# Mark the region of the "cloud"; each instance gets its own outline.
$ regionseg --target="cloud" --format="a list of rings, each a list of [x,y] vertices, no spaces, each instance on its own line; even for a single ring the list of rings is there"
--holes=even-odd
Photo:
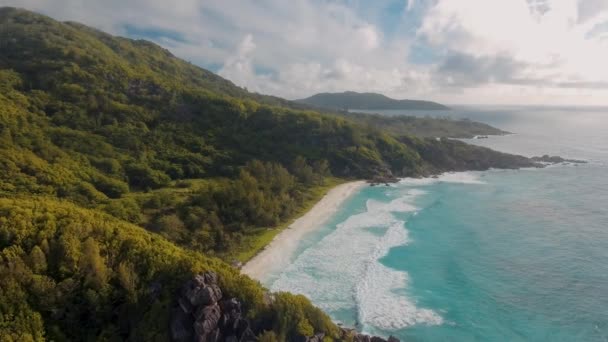
[[[411,11],[413,8],[415,4],[415,0],[406,0],[407,2],[407,8],[406,6],[407,11]]]
[[[438,49],[445,49],[444,57],[436,69],[436,79],[449,85],[464,87],[476,87],[497,83],[507,85],[527,85],[532,94],[539,86],[549,91],[555,90],[556,98],[561,94],[558,88],[571,88],[583,90],[607,90],[608,70],[603,66],[608,57],[608,42],[605,38],[608,27],[608,2],[593,0],[529,0],[486,0],[482,1],[464,0],[455,1],[441,0],[429,10],[418,32],[419,38]]]
[[[583,23],[588,20],[592,19],[598,15],[605,14],[608,9],[608,1],[604,0],[582,0],[578,2],[578,22]]]
[[[236,81],[241,84],[245,84],[250,83],[251,79],[255,77],[255,73],[251,57],[256,47],[251,34],[247,34],[238,47],[236,54],[227,58],[223,66],[219,71],[218,74],[226,78]]]
[[[444,85],[451,87],[465,87],[478,86],[483,84],[492,83],[518,84],[527,83],[521,81],[527,79],[523,75],[526,68],[525,64],[516,61],[508,55],[480,56],[476,56],[455,52],[453,52],[446,57],[437,69],[438,83]]]
[[[608,103],[608,69],[603,66],[608,57],[608,0],[379,0],[372,2],[357,0],[182,0],[168,4],[163,0],[0,0],[0,5],[12,5],[42,12],[62,20],[75,20],[115,34],[152,40],[171,50],[175,55],[212,70],[240,85],[255,91],[291,98],[299,98],[323,91],[374,91],[401,98],[424,98],[450,102],[478,102],[480,97],[489,102],[516,101],[520,103],[554,103],[561,101]]]

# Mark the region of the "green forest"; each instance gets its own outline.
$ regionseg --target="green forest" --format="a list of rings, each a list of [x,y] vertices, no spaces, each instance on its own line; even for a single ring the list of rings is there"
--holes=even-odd
[[[304,297],[278,293],[271,303],[264,301],[265,289],[229,265],[234,260],[251,258],[262,242],[321,197],[330,186],[351,179],[364,179],[379,176],[422,176],[444,171],[498,167],[512,168],[535,165],[527,159],[472,146],[457,141],[428,139],[393,133],[342,117],[318,112],[279,98],[250,93],[215,74],[174,57],[170,52],[150,42],[115,37],[74,22],[63,23],[28,11],[0,7],[0,341],[87,340],[167,340],[168,308],[177,285],[203,269],[218,272],[224,292],[242,299],[256,333],[282,340],[324,331],[328,338],[340,338],[337,327]]]
[[[399,100],[393,99],[381,94],[373,93],[361,93],[350,91],[339,93],[320,93],[304,99],[296,100],[297,102],[321,108],[326,108],[342,110],[344,109],[359,110],[449,110],[450,108],[436,102],[417,100]]]
[[[471,138],[481,135],[504,135],[509,133],[486,124],[466,119],[458,119],[447,117],[420,117],[404,115],[396,115],[390,116],[386,115],[348,112],[342,112],[337,114],[352,121],[364,126],[372,127],[392,134],[396,136],[414,136],[420,138],[433,138],[437,137],[456,138]]]

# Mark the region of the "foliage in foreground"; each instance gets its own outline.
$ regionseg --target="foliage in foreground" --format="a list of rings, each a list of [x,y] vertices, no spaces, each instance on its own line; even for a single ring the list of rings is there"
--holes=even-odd
[[[329,318],[303,297],[282,293],[276,294],[272,300],[267,300],[264,290],[259,284],[218,260],[177,247],[163,238],[99,212],[80,208],[72,204],[48,198],[0,199],[0,341],[80,340],[113,340],[122,339],[167,341],[169,307],[178,287],[193,274],[207,270],[219,273],[222,288],[227,296],[240,298],[256,332],[273,331],[281,340],[294,338],[299,335],[322,331],[338,338],[339,331]]]

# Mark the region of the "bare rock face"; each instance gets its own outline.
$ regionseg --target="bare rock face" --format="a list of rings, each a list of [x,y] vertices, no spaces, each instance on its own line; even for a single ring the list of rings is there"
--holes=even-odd
[[[387,340],[383,338],[375,336],[370,336],[362,334],[358,334],[354,336],[353,341],[354,342],[400,342],[400,340],[392,336],[390,336]]]
[[[375,336],[371,336],[359,333],[358,333],[354,330],[350,329],[342,328],[342,333],[343,337],[345,336],[349,336],[351,337],[353,342],[400,342],[400,340],[392,336],[389,337],[388,340],[380,337]]]
[[[326,334],[320,333],[308,338],[307,341],[308,342],[323,342],[325,335]]]
[[[175,306],[172,310],[170,328],[172,340],[176,342],[221,342],[225,341],[234,342],[240,342],[257,341],[249,326],[249,322],[242,317],[241,304],[236,298],[222,300],[222,292],[217,283],[217,275],[211,271],[197,276],[185,283],[180,292]]]

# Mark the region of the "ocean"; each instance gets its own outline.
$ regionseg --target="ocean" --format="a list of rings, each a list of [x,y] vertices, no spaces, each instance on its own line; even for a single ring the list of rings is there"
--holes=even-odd
[[[336,321],[364,332],[384,336],[393,335],[405,341],[608,341],[608,108],[510,107],[457,107],[449,112],[421,112],[415,114],[465,117],[487,123],[516,134],[468,141],[502,151],[530,156],[546,154],[586,160],[587,164],[549,166],[543,169],[497,170],[445,174],[436,179],[407,179],[388,187],[365,187],[344,203],[334,216],[319,229],[301,241],[288,266],[267,277],[263,282],[274,291],[284,290],[305,294]]]

